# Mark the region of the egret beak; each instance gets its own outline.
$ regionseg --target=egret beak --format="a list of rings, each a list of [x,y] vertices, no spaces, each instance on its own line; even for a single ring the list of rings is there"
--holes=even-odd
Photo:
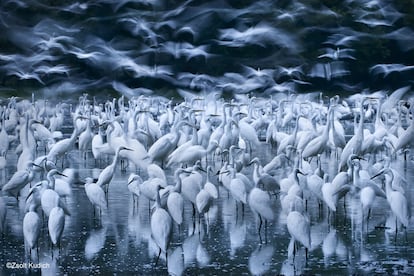
[[[350,158],[352,159],[350,160],[359,159],[357,160],[362,160],[366,161],[367,160],[362,157],[355,154],[353,154]]]
[[[62,173],[58,172],[56,173],[59,175],[60,175],[64,177],[68,177],[68,176]]]
[[[371,180],[379,176],[385,172],[384,168],[383,170],[382,170],[375,175],[371,177]]]
[[[230,170],[226,170],[221,172],[219,171],[218,170],[217,175],[222,174],[226,174],[230,173]]]
[[[133,149],[125,147],[124,147],[120,149],[123,150],[133,151]]]
[[[35,189],[32,188],[29,193],[26,197],[25,202],[27,202],[27,201],[32,194],[33,194]]]
[[[297,173],[305,176],[306,175],[308,175],[302,172],[302,171],[298,169],[297,172]]]

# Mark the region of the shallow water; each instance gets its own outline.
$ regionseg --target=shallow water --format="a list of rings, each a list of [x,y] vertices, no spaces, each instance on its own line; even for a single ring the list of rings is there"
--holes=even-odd
[[[306,261],[304,248],[300,247],[294,259],[288,253],[290,237],[286,225],[286,215],[281,209],[279,198],[272,195],[275,220],[266,224],[258,235],[258,221],[247,206],[242,210],[221,185],[219,191],[219,199],[215,200],[207,218],[192,220],[192,208],[190,202],[185,202],[184,223],[179,227],[175,225],[168,255],[168,263],[163,255],[155,266],[158,249],[152,240],[149,222],[149,202],[142,195],[135,206],[132,197],[127,188],[127,177],[136,168],[128,167],[126,172],[122,172],[119,167],[109,187],[108,210],[99,217],[99,211],[95,214],[80,181],[89,176],[96,177],[110,159],[97,163],[89,153],[87,160],[81,158],[78,151],[74,150],[68,154],[65,166],[76,169],[76,181],[72,184],[73,194],[66,200],[72,215],[66,217],[61,249],[51,248],[47,231],[47,222],[43,225],[40,237],[38,255],[34,249],[30,256],[24,250],[22,223],[24,215],[24,199],[29,188],[25,188],[17,206],[14,198],[8,197],[7,229],[1,240],[2,246],[0,257],[1,275],[30,273],[41,269],[17,269],[5,268],[7,263],[14,262],[21,264],[31,262],[45,266],[41,271],[45,275],[64,274],[87,275],[100,273],[172,274],[177,275],[240,274],[281,274],[285,275],[302,274],[330,275],[335,274],[355,274],[362,275],[402,273],[414,273],[414,228],[411,223],[409,228],[399,232],[395,240],[394,221],[390,216],[391,212],[385,199],[377,198],[369,221],[368,232],[361,230],[361,210],[358,198],[346,197],[346,208],[340,200],[337,214],[328,221],[328,213],[326,207],[319,213],[316,200],[308,201],[308,213],[310,217],[312,247]],[[410,163],[399,156],[392,166],[411,184],[414,179],[414,172]],[[269,161],[273,154],[271,147],[263,143],[257,154],[263,160]],[[323,155],[323,170],[331,172],[336,158]],[[414,188],[409,184],[406,188],[406,196],[409,201],[413,198]],[[169,182],[174,185],[171,170],[166,170]],[[243,172],[251,179],[252,168],[245,168]],[[217,160],[215,170],[219,169],[221,161]],[[9,166],[6,175],[12,173],[13,168]],[[288,170],[279,172],[282,178]],[[139,172],[146,180],[146,172]],[[310,164],[315,167],[315,160]]]

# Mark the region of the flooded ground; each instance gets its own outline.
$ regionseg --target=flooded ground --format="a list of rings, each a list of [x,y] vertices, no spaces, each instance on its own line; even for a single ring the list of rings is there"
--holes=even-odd
[[[326,205],[320,213],[316,199],[312,199],[307,203],[311,224],[311,248],[307,261],[304,248],[300,246],[295,258],[288,252],[290,237],[286,225],[286,213],[282,211],[278,195],[271,196],[276,219],[270,222],[258,232],[258,221],[247,205],[242,210],[223,186],[219,186],[219,197],[209,211],[207,219],[192,219],[192,205],[185,201],[184,221],[180,228],[174,224],[172,241],[168,253],[168,262],[162,254],[159,262],[155,265],[158,249],[151,237],[149,222],[149,201],[141,195],[135,206],[127,185],[127,177],[136,170],[130,166],[125,173],[118,168],[109,188],[108,212],[103,212],[101,220],[94,212],[81,182],[86,177],[97,177],[100,171],[112,158],[96,162],[89,153],[86,160],[80,157],[80,153],[74,149],[67,157],[65,167],[73,168],[76,173],[71,196],[66,199],[72,216],[67,216],[60,249],[52,249],[47,232],[47,223],[43,224],[40,236],[38,254],[35,249],[31,254],[25,253],[22,229],[25,198],[28,192],[28,186],[24,189],[18,203],[11,197],[5,197],[7,204],[6,230],[1,239],[0,270],[2,275],[12,274],[16,275],[40,271],[45,275],[65,274],[74,275],[107,274],[118,273],[192,275],[229,274],[233,275],[252,274],[284,275],[303,274],[321,275],[348,274],[368,275],[377,274],[414,274],[414,228],[411,222],[408,229],[399,231],[395,237],[395,225],[386,199],[376,197],[367,231],[362,231],[360,202],[358,197],[347,196],[345,205],[340,200],[337,214],[329,219]],[[407,180],[406,197],[410,203],[414,192],[412,185],[414,178],[413,164],[401,156],[391,164]],[[275,154],[269,145],[263,143],[257,154],[263,162],[271,159]],[[334,175],[336,159],[332,153],[332,157],[323,156],[323,170]],[[41,268],[6,268],[13,263],[26,264],[31,263],[41,265]],[[283,179],[291,169],[290,164],[279,172]],[[252,167],[247,167],[241,172],[252,178]],[[175,185],[170,168],[166,173],[170,184]],[[13,171],[11,164],[2,177],[8,178]],[[220,170],[221,162],[218,158],[215,163],[215,171]],[[17,157],[11,151],[10,160]],[[139,172],[145,180],[146,172]],[[311,164],[314,168],[317,164],[312,160]]]

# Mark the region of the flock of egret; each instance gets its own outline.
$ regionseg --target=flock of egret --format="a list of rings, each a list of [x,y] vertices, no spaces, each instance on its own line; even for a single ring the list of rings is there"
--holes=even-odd
[[[134,211],[139,202],[148,201],[149,220],[152,238],[158,248],[157,265],[160,257],[165,258],[167,267],[171,245],[179,243],[176,232],[184,231],[180,226],[185,221],[209,228],[209,211],[221,199],[227,197],[235,200],[236,218],[242,220],[246,212],[251,211],[257,219],[254,223],[259,243],[268,243],[261,236],[278,215],[284,215],[286,228],[292,239],[288,255],[294,258],[300,248],[312,250],[311,228],[325,211],[328,224],[335,224],[335,214],[348,199],[359,200],[362,211],[362,232],[367,231],[370,217],[376,212],[374,201],[387,200],[393,221],[383,227],[402,238],[399,233],[410,228],[410,194],[406,193],[407,181],[402,172],[394,166],[397,159],[412,167],[411,151],[414,141],[414,100],[409,94],[410,88],[405,87],[390,94],[355,95],[346,99],[307,95],[278,95],[273,98],[240,97],[229,102],[212,94],[202,97],[193,97],[180,102],[172,102],[159,97],[135,97],[127,100],[123,97],[102,103],[83,95],[76,104],[59,103],[55,105],[43,100],[31,101],[12,98],[3,101],[1,112],[0,152],[3,177],[0,200],[0,230],[6,239],[8,234],[7,212],[24,204],[24,216],[21,220],[26,251],[30,259],[35,257],[39,239],[43,234],[54,244],[61,248],[66,218],[74,214],[66,200],[73,196],[73,186],[81,183],[93,209],[95,219],[101,220],[111,207],[108,203],[108,196],[113,191],[110,187],[114,175],[122,172],[125,188],[129,189]],[[96,177],[81,178],[70,165],[69,154],[79,154],[80,164],[90,164],[86,160],[94,159],[95,166],[103,168]],[[310,216],[309,203],[320,207],[319,218]],[[7,162],[15,153],[18,159],[14,165]],[[192,214],[184,211],[187,204],[192,206]],[[88,207],[84,212],[93,212]]]

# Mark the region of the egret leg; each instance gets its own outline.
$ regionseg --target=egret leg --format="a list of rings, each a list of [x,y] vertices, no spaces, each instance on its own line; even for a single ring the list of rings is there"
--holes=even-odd
[[[308,248],[305,248],[305,260],[307,264],[308,256]]]
[[[157,266],[159,258],[161,254],[161,247],[159,250],[159,253],[156,260],[155,265],[156,266]]]
[[[293,263],[295,261],[296,249],[296,241],[294,241],[293,244]]]
[[[193,215],[192,214],[194,220],[195,216],[196,212],[194,203],[192,203]]]
[[[397,235],[398,229],[397,226],[398,228],[397,222],[398,224],[397,219],[396,217],[395,222],[395,244],[397,241]]]
[[[262,223],[262,219],[260,215],[259,216],[259,222],[260,220],[259,225],[258,231],[260,234]]]

